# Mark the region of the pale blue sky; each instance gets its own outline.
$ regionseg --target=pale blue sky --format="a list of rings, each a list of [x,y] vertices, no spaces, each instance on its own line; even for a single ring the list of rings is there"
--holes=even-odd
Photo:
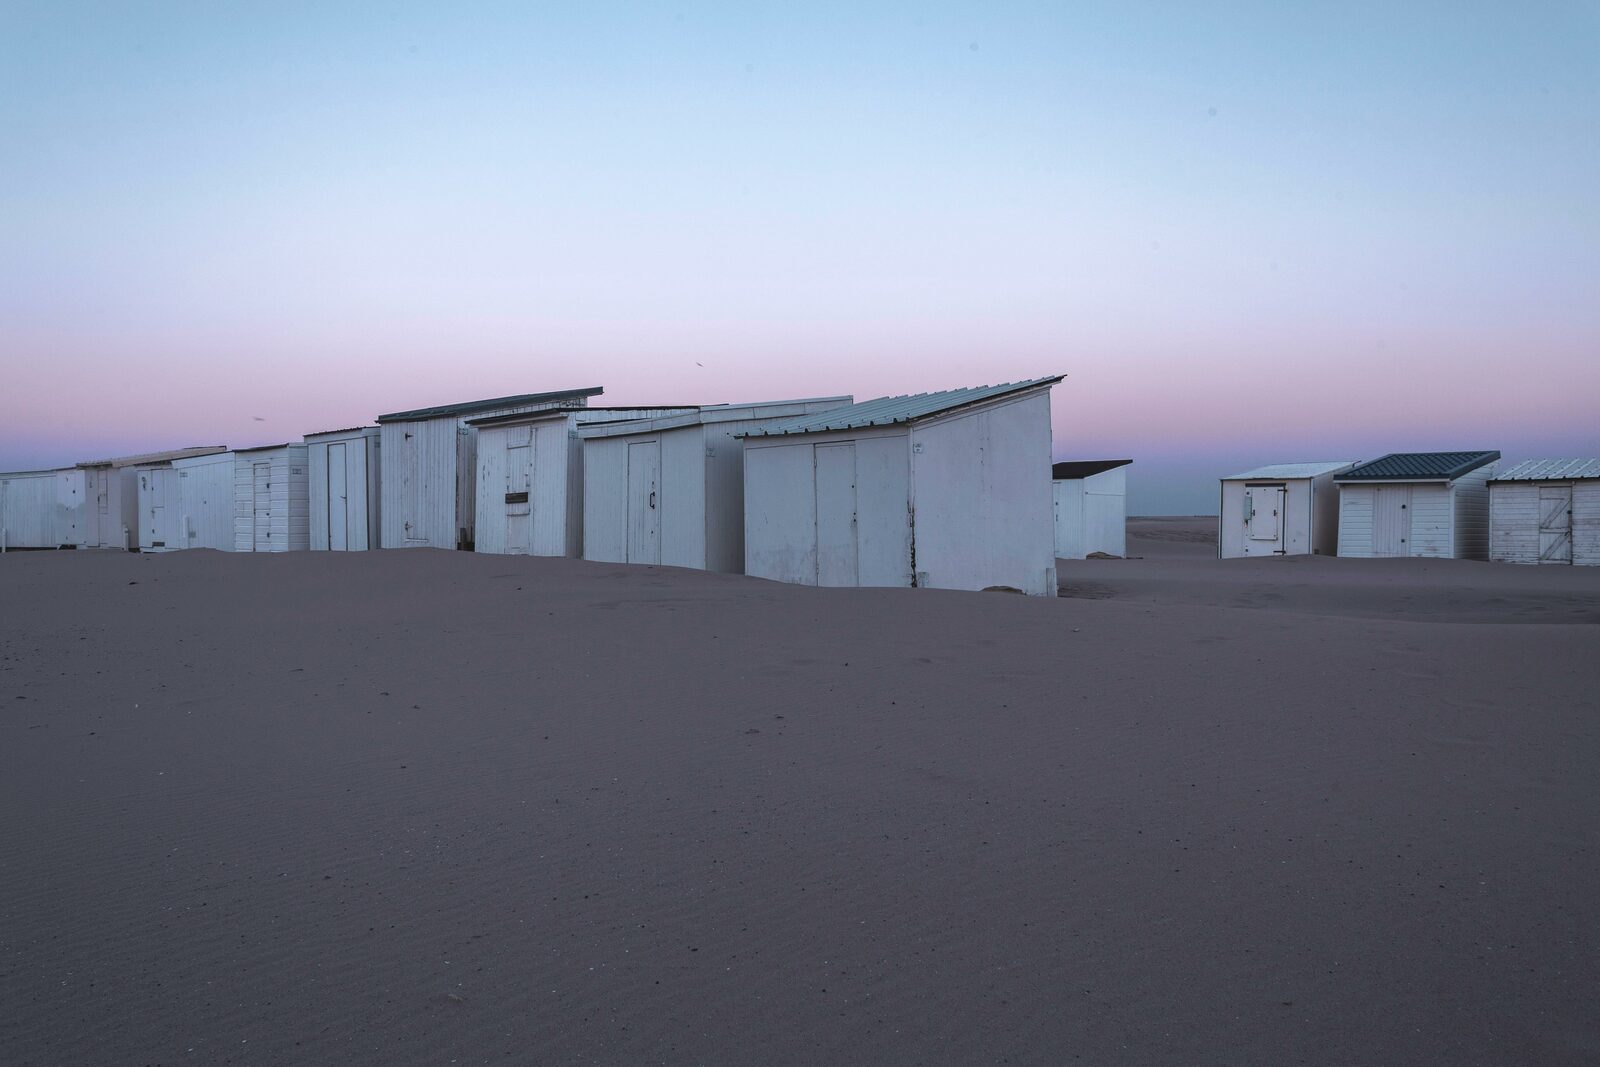
[[[1054,404],[1058,456],[1133,455],[1136,511],[1212,509],[1217,473],[1263,461],[1366,457],[1396,448],[1501,448],[1509,456],[1600,453],[1600,6],[1231,4],[119,5],[10,4],[0,8],[0,469],[64,463],[111,451],[208,441],[248,444],[366,420],[383,410],[528,390],[604,383],[609,401],[716,401],[847,392],[863,397],[1067,372]]]

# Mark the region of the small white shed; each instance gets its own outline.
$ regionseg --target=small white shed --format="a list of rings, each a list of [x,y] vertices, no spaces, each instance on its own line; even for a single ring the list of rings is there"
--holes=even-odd
[[[1487,482],[1501,453],[1486,451],[1394,453],[1357,465],[1335,476],[1341,494],[1337,554],[1346,557],[1415,557],[1487,560],[1489,515]]]
[[[299,442],[235,450],[233,514],[234,550],[240,552],[286,552],[309,549],[309,510],[307,446]]]
[[[477,430],[466,421],[473,417],[555,408],[585,407],[589,398],[604,392],[600,387],[502,397],[380,415],[377,420],[381,432],[380,514],[383,548],[473,548],[475,537],[477,468],[476,457]]]
[[[1015,383],[878,399],[745,435],[745,553],[747,574],[793,583],[826,586],[905,586],[973,590],[1005,586],[1033,595],[1057,595],[1052,511],[1050,390],[1062,375]]]
[[[175,460],[224,452],[226,448],[220,445],[195,447],[83,462],[77,465],[84,477],[84,508],[81,528],[82,548],[127,550],[138,547],[139,529],[138,468],[166,465]]]
[[[226,451],[174,460],[168,463],[138,468],[139,542],[141,551],[173,551],[188,548],[209,548],[221,551],[235,550],[235,453]]]
[[[631,421],[694,413],[698,407],[681,405],[652,407],[592,407],[495,415],[468,421],[478,432],[478,477],[475,551],[482,553],[580,557],[583,549],[584,446],[580,426]]]
[[[1572,460],[1528,460],[1494,475],[1489,481],[1490,513],[1490,558],[1501,563],[1600,565],[1600,459]]]
[[[84,479],[81,471],[74,469],[49,470],[0,473],[0,549],[77,547],[81,540],[79,529],[83,512]]]
[[[308,434],[304,438],[307,451],[309,519],[309,546],[310,550],[355,551],[378,547],[380,535],[380,430],[376,425]]]
[[[744,566],[744,451],[736,435],[764,425],[848,405],[850,397],[831,397],[745,404],[708,406],[682,414],[649,419],[578,426],[584,445],[583,558],[594,561],[657,564],[739,573]]]
[[[1091,554],[1098,553],[1120,557],[1126,555],[1126,467],[1133,461],[1129,459],[1056,462],[1052,467],[1056,557],[1066,559],[1083,559]]]
[[[1334,555],[1338,549],[1339,490],[1334,477],[1354,466],[1353,461],[1321,461],[1267,465],[1221,479],[1218,542],[1220,558],[1305,554]]]

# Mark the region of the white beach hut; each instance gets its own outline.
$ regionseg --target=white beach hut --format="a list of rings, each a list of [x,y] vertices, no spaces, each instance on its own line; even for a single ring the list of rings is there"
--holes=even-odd
[[[827,586],[911,586],[971,590],[1007,586],[1035,596],[1057,594],[1052,510],[1050,389],[1062,375],[1015,383],[880,399],[750,432],[745,438],[745,544],[747,573],[786,582]]]
[[[1347,460],[1266,465],[1221,479],[1218,542],[1220,558],[1306,554],[1335,555],[1338,546],[1339,490],[1334,478],[1355,464]]]
[[[1495,474],[1488,482],[1490,505],[1490,559],[1510,563],[1600,565],[1600,459],[1570,460],[1529,460]]]
[[[468,421],[478,431],[475,551],[482,553],[580,557],[583,549],[584,449],[580,426],[641,420],[693,413],[698,407],[679,406],[558,409],[489,416]]]
[[[286,552],[309,549],[309,510],[307,446],[300,442],[235,450],[233,512],[234,550],[241,552]]]
[[[77,547],[81,540],[79,529],[83,512],[84,479],[81,471],[68,468],[47,470],[0,473],[0,549]]]
[[[383,462],[380,469],[382,546],[386,548],[472,548],[474,541],[477,475],[476,454],[477,430],[468,424],[468,419],[494,414],[586,406],[588,398],[604,392],[600,387],[510,396],[379,415]]]
[[[194,447],[84,462],[77,465],[83,473],[85,497],[81,527],[81,543],[83,548],[127,550],[138,546],[139,530],[138,468],[169,465],[174,460],[214,454],[226,451],[225,445]]]
[[[235,454],[228,450],[137,468],[139,505],[139,544],[141,551],[171,551],[189,548],[209,548],[227,552],[235,549]]]
[[[380,430],[376,425],[308,434],[304,438],[307,450],[309,521],[308,541],[310,550],[355,551],[378,547],[380,535]]]
[[[1066,559],[1083,559],[1095,552],[1120,557],[1126,555],[1126,467],[1133,461],[1127,459],[1058,462],[1052,465],[1056,557]]]
[[[1355,466],[1333,478],[1340,489],[1340,514],[1337,553],[1345,557],[1422,557],[1484,560],[1488,558],[1489,512],[1487,482],[1501,453],[1497,451],[1463,451],[1459,452],[1394,453]]]
[[[849,396],[754,403],[714,405],[681,414],[649,419],[578,426],[584,445],[583,558],[595,561],[658,564],[739,573],[744,565],[744,452],[736,435],[752,428],[847,405]]]

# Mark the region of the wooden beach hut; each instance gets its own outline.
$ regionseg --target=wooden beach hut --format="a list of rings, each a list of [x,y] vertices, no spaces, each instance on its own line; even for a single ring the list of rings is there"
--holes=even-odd
[[[1355,466],[1335,476],[1340,493],[1340,512],[1337,555],[1348,557],[1404,557],[1488,559],[1489,511],[1487,482],[1501,453],[1496,450],[1391,454]]]
[[[381,448],[380,493],[381,544],[386,548],[472,548],[475,540],[477,467],[476,457],[477,429],[469,424],[470,418],[544,409],[585,407],[589,398],[604,392],[598,387],[501,397],[379,415]]]
[[[1096,553],[1121,557],[1126,554],[1126,468],[1133,460],[1127,459],[1056,462],[1052,467],[1052,478],[1056,556],[1065,559],[1082,559]]]
[[[848,404],[850,397],[826,397],[756,403],[715,405],[657,418],[579,425],[578,432],[584,440],[583,558],[596,561],[671,565],[739,574],[744,564],[744,452],[737,435],[743,431]]]
[[[786,582],[827,586],[909,586],[971,590],[1002,586],[1033,595],[1056,595],[1055,543],[1052,514],[1050,389],[1062,375],[1006,384],[877,399],[745,433],[745,556],[747,573]]]
[[[172,551],[190,548],[209,548],[221,551],[235,550],[235,453],[222,451],[137,468],[139,507],[139,546],[142,551]]]
[[[1600,459],[1553,459],[1525,461],[1498,473],[1488,483],[1490,506],[1490,558],[1496,561],[1527,564],[1600,565]]]
[[[468,421],[478,432],[478,477],[475,551],[486,553],[581,557],[583,548],[584,444],[579,428],[596,424],[625,422],[692,413],[699,408],[681,405],[649,407],[591,407],[547,410],[488,416]]]
[[[1221,479],[1218,542],[1220,558],[1308,554],[1335,555],[1338,546],[1339,490],[1334,477],[1354,466],[1353,461],[1322,461],[1261,466]]]
[[[235,450],[233,512],[234,550],[241,552],[284,552],[309,549],[309,512],[307,446],[302,443],[285,443]]]
[[[377,425],[319,432],[306,435],[309,530],[308,548],[318,551],[358,551],[378,547],[380,535],[380,431]]]
[[[139,530],[138,469],[168,465],[175,460],[213,454],[226,451],[225,445],[194,447],[82,462],[77,465],[84,479],[84,499],[81,526],[81,548],[127,550],[138,547]]]

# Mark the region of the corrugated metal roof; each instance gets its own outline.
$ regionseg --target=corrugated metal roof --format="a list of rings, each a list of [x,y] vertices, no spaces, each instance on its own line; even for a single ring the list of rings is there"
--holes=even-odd
[[[1542,459],[1525,461],[1496,474],[1490,481],[1534,481],[1559,480],[1600,479],[1600,459]]]
[[[1410,453],[1392,453],[1359,465],[1337,477],[1336,481],[1385,480],[1452,480],[1500,458],[1500,452],[1493,450],[1469,451]]]
[[[1114,459],[1112,460],[1070,461],[1057,462],[1052,465],[1052,480],[1069,480],[1085,478],[1131,464],[1132,459]]]
[[[369,434],[377,433],[378,427],[374,425],[358,426],[320,431],[304,435],[305,439],[341,434],[364,433]]]
[[[1062,380],[1063,374],[1018,382],[917,394],[883,397],[792,420],[770,427],[750,431],[741,436],[758,437],[856,429],[907,423],[985,401],[1053,384]]]
[[[218,453],[227,451],[227,446],[222,445],[214,446],[192,446],[187,448],[82,462],[75,465],[79,468],[108,467],[117,468],[170,462],[174,460]]]
[[[274,450],[292,447],[304,447],[303,442],[297,441],[238,448],[234,450],[235,454],[240,454]]]
[[[774,424],[796,417],[811,417],[817,412],[834,410],[849,404],[850,396],[840,396],[745,403],[708,405],[684,414],[606,424],[587,424],[579,431],[585,439],[650,433],[696,425],[745,421],[770,420]]]
[[[1221,480],[1287,480],[1312,478],[1327,474],[1341,472],[1355,465],[1356,461],[1322,461],[1310,462],[1271,464],[1225,477]]]
[[[498,414],[467,420],[469,425],[484,428],[577,415],[580,422],[614,422],[634,418],[639,419],[689,413],[700,410],[696,405],[652,405],[654,406],[554,408],[525,412]]]
[[[377,422],[418,421],[427,419],[457,416],[503,408],[583,399],[603,393],[602,386],[508,396],[378,415]]]

